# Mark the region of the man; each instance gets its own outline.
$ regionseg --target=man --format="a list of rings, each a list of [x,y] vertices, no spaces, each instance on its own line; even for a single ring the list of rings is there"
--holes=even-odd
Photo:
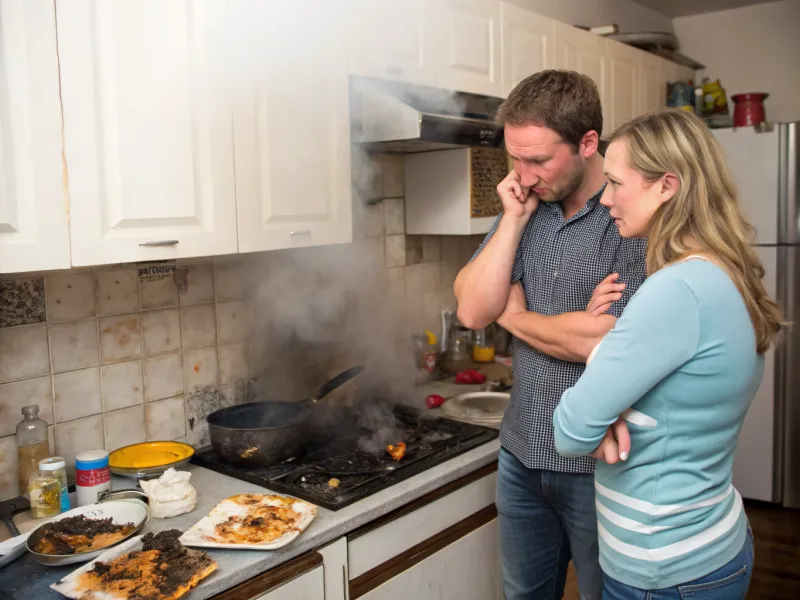
[[[597,86],[587,77],[570,71],[543,71],[522,81],[499,108],[497,118],[504,127],[506,148],[513,160],[513,170],[497,187],[504,209],[472,260],[459,274],[454,284],[460,323],[475,330],[496,321],[514,335],[514,383],[511,400],[502,422],[497,497],[505,600],[561,599],[569,560],[574,562],[582,598],[592,600],[601,598],[602,574],[599,566],[592,458],[565,459],[555,451],[551,418],[562,393],[579,379],[590,351],[614,325],[628,300],[645,278],[645,242],[636,239],[622,240],[607,209],[598,202],[607,184],[598,148],[603,119]]]

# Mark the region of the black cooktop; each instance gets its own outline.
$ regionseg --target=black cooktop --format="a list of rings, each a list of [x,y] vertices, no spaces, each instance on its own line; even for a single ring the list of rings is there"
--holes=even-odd
[[[329,438],[312,445],[305,454],[266,468],[246,468],[228,464],[212,449],[201,450],[191,459],[192,463],[238,479],[268,488],[276,492],[288,494],[334,511],[391,486],[498,437],[498,430],[444,418],[432,418],[419,410],[401,406],[393,406],[382,411],[390,416],[388,421],[385,414],[378,418],[367,409],[352,412]],[[400,441],[407,443],[406,454],[399,462],[394,461],[385,450],[387,444],[394,444]],[[337,488],[329,485],[331,478],[339,481]]]

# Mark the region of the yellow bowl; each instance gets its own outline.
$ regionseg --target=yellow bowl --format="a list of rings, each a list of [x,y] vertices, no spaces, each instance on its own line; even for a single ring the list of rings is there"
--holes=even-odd
[[[159,475],[170,468],[175,468],[187,464],[195,452],[193,446],[181,442],[165,441],[155,441],[129,445],[113,451],[109,456],[109,468],[112,473],[119,475],[136,478],[146,478]]]

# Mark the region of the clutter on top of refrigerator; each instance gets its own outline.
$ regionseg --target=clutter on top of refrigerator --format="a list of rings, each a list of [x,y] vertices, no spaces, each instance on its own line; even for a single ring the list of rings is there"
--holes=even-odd
[[[764,101],[770,95],[766,93],[742,93],[731,96],[734,103],[733,124],[734,127],[739,127],[758,126],[766,121]]]

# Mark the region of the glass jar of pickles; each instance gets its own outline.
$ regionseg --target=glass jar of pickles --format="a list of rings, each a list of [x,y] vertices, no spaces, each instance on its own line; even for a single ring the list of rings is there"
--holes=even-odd
[[[39,471],[49,473],[56,476],[61,483],[60,501],[61,503],[61,512],[67,512],[70,508],[70,502],[69,498],[67,476],[65,466],[65,458],[56,456],[50,457],[39,462]]]
[[[61,494],[62,484],[58,476],[52,471],[40,471],[30,476],[28,488],[31,516],[36,519],[48,517],[57,515],[61,513]]]

